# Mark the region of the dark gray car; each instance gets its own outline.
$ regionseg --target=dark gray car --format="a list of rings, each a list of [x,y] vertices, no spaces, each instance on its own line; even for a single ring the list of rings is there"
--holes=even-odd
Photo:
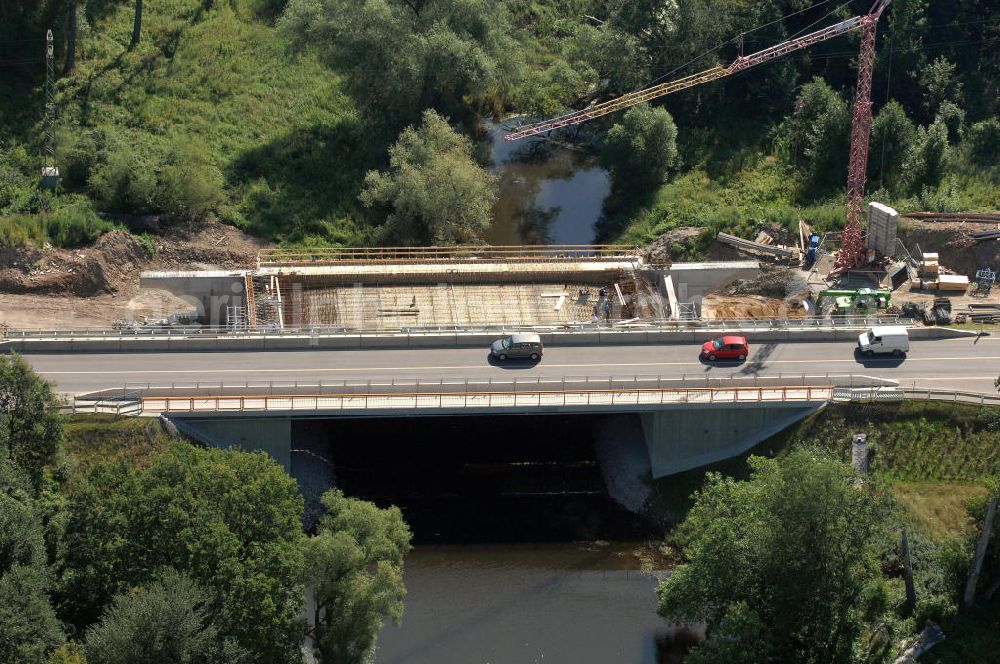
[[[543,349],[539,335],[519,333],[505,336],[493,342],[490,354],[500,360],[519,358],[526,358],[536,361],[542,357]]]

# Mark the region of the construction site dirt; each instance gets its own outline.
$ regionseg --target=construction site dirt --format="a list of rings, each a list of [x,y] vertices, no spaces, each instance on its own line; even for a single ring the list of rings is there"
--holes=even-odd
[[[189,309],[191,305],[172,294],[158,290],[139,290],[139,273],[149,269],[172,269],[245,268],[252,264],[259,249],[270,245],[243,233],[236,228],[213,220],[198,222],[177,222],[163,227],[160,235],[150,236],[153,252],[152,257],[135,236],[120,230],[106,233],[89,246],[72,249],[27,245],[0,249],[0,323],[17,328],[109,327],[118,319],[159,318],[170,312]]]
[[[914,257],[919,259],[919,252],[934,252],[939,254],[941,265],[955,273],[973,278],[980,268],[987,267],[1000,272],[1000,240],[977,241],[972,237],[975,233],[998,228],[998,222],[929,222],[907,219],[900,223],[898,234],[900,240]]]
[[[246,270],[255,266],[259,251],[270,246],[228,225],[212,222],[164,225],[160,234],[149,236],[155,253],[148,255],[149,244],[122,230],[107,233],[90,246],[73,249],[26,246],[0,249],[0,323],[17,328],[59,328],[108,327],[120,320],[156,320],[192,309],[191,302],[164,290],[139,287],[139,273],[145,270]],[[570,273],[553,274],[542,279],[522,278],[510,273],[498,282],[463,283],[460,278],[436,282],[392,283],[392,279],[372,278],[360,283],[319,284],[305,277],[296,291],[296,278],[281,277],[286,325],[320,323],[360,329],[393,329],[485,323],[504,325],[555,325],[607,319],[654,318],[663,316],[664,302],[657,286],[633,274],[607,272],[579,278]],[[810,315],[801,302],[825,287],[820,271],[764,260],[758,275],[729,282],[704,295],[699,312],[706,319],[802,318]],[[906,219],[899,224],[899,240],[914,257],[925,251],[939,253],[942,272],[973,276],[983,266],[1000,271],[1000,240],[975,241],[974,233],[998,228],[995,221],[929,222]],[[693,242],[705,229],[683,226],[667,232],[639,251],[646,265],[669,264],[672,248]],[[908,302],[931,307],[937,292],[919,290],[908,281],[893,292],[893,312]],[[720,243],[711,243],[705,257],[714,260],[760,257]],[[956,312],[983,299],[974,297],[969,293],[948,293]],[[764,228],[778,242],[793,244],[778,228]],[[258,297],[267,302],[266,280],[260,280]]]

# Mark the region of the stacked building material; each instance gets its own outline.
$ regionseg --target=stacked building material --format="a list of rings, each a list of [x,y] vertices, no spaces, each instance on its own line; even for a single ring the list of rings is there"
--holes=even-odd
[[[939,281],[940,273],[939,257],[937,253],[923,253],[920,271],[920,287],[927,289],[937,289]]]

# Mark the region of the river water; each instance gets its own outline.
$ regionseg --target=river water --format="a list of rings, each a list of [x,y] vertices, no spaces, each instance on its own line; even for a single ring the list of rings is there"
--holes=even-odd
[[[594,225],[600,216],[604,199],[610,191],[609,174],[598,165],[593,155],[564,143],[558,143],[542,138],[530,138],[509,142],[503,141],[504,129],[491,123],[486,125],[487,133],[484,148],[489,151],[493,163],[492,172],[500,177],[498,199],[494,209],[494,222],[484,238],[491,245],[541,244],[588,244],[594,242],[595,232]]]
[[[645,664],[677,662],[691,636],[683,631],[679,638],[656,613],[656,584],[670,565],[657,551],[663,527],[643,515],[633,514],[608,494],[607,477],[636,472],[622,455],[608,455],[609,441],[617,449],[627,447],[627,440],[609,440],[609,435],[621,437],[628,428],[620,419],[607,416],[552,415],[296,421],[292,427],[297,449],[308,450],[309,455],[293,455],[292,471],[302,483],[309,474],[320,483],[309,493],[316,495],[332,482],[351,496],[399,506],[414,534],[414,548],[405,561],[406,602],[402,626],[386,625],[380,634],[377,664],[429,663],[622,662]],[[327,480],[316,475],[325,468],[333,471]]]
[[[572,544],[483,546],[417,546],[406,561],[405,582],[409,593],[402,625],[385,627],[380,634],[376,661],[380,664],[439,664],[447,662],[505,664],[580,662],[654,664],[680,661],[679,654],[692,635],[672,630],[656,615],[656,574],[638,571],[634,553],[637,543]]]

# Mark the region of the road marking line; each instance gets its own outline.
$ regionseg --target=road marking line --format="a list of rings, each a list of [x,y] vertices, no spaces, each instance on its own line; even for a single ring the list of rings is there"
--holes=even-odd
[[[88,371],[40,371],[46,375],[111,375],[134,374],[212,374],[291,373],[328,373],[394,371],[465,370],[480,370],[486,368],[479,365],[459,365],[453,366],[377,367],[364,367],[350,368],[344,367],[306,368],[238,369],[180,369],[158,370],[147,369]],[[637,363],[540,364],[539,369],[558,368],[674,366],[688,366],[706,368],[713,366],[696,362],[643,362]],[[906,362],[971,361],[980,362],[988,360],[1000,360],[1000,356],[978,356],[974,357],[908,357]],[[844,359],[764,360],[767,365],[787,364],[848,363],[858,364],[857,358]],[[746,366],[723,362],[717,366],[724,368]],[[897,361],[889,357],[865,359],[867,361]],[[747,362],[751,365],[755,362],[752,355]]]

